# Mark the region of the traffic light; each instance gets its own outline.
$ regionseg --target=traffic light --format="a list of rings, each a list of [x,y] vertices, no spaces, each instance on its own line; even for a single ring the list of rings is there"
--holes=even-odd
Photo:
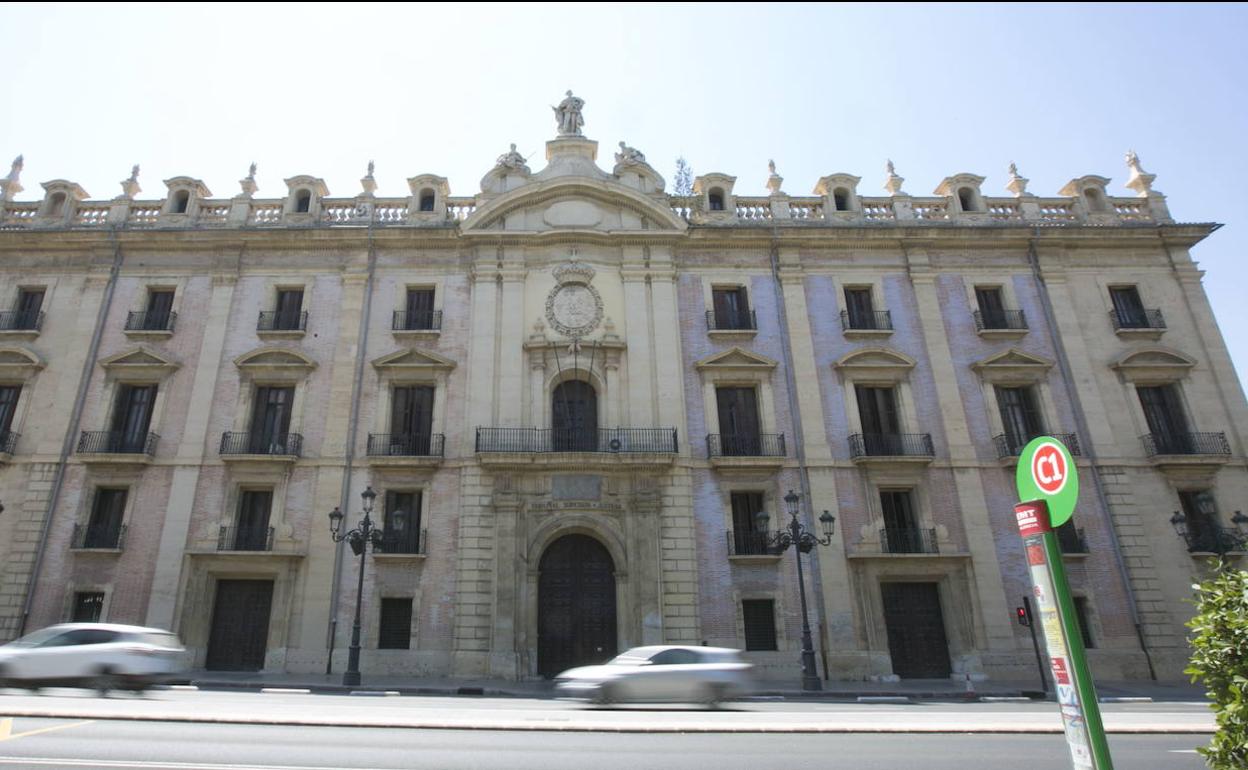
[[[1018,623],[1023,626],[1029,626],[1030,624],[1029,614],[1026,607],[1020,606],[1016,608],[1016,615]]]

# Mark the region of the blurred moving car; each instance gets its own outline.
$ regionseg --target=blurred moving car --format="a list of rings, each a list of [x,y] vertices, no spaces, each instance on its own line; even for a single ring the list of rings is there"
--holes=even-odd
[[[631,702],[675,702],[698,703],[714,706],[724,701],[748,695],[751,691],[751,664],[744,662],[736,649],[693,646],[647,646],[632,649],[601,665],[574,668],[559,674],[555,679],[557,692],[564,697],[583,699],[600,704]]]
[[[115,689],[143,690],[149,686],[171,678],[180,671],[184,649],[176,635],[160,629],[111,624],[87,623],[72,623],[51,626],[34,632],[0,647],[0,686],[23,687],[34,690],[46,686],[91,687],[102,693]]]

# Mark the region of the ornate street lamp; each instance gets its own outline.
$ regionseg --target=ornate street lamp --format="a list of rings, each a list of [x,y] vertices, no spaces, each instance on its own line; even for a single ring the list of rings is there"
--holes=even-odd
[[[1190,551],[1208,551],[1223,556],[1228,552],[1243,550],[1248,546],[1248,533],[1244,530],[1248,522],[1248,516],[1237,510],[1231,519],[1235,529],[1228,531],[1215,521],[1216,509],[1209,498],[1202,497],[1197,501],[1198,511],[1206,522],[1202,527],[1194,532],[1189,531],[1187,515],[1180,511],[1175,510],[1169,521],[1179,537],[1185,541]]]
[[[344,515],[337,506],[329,515],[331,537],[335,543],[347,540],[354,554],[361,557],[357,588],[357,596],[347,670],[343,673],[343,686],[358,686],[361,680],[359,668],[361,625],[362,593],[364,581],[365,559],[366,546],[371,543],[375,551],[382,546],[384,523],[382,528],[378,528],[370,518],[377,494],[370,486],[360,494],[362,498],[363,517],[357,527],[344,533],[342,529]],[[397,510],[392,515],[396,527],[401,529],[405,513]]]
[[[791,490],[783,499],[791,519],[786,528],[768,535],[769,515],[763,511],[756,512],[755,519],[758,531],[762,533],[767,543],[780,553],[794,545],[802,614],[802,649],[801,654],[802,676],[802,689],[808,691],[821,691],[821,684],[816,671],[812,638],[810,629],[801,560],[801,554],[808,553],[817,545],[827,546],[831,543],[834,530],[835,518],[826,509],[819,518],[824,536],[820,539],[805,529],[799,520],[799,496]]]

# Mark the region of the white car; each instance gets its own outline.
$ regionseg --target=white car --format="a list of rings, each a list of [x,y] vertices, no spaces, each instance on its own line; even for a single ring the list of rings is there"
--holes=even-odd
[[[181,660],[185,651],[176,635],[160,629],[111,624],[73,623],[51,626],[34,632],[0,647],[0,686],[23,687],[34,690],[47,686],[89,686],[104,694],[113,689],[143,690],[152,684],[172,678],[182,669]]]
[[[752,665],[741,660],[739,650],[697,646],[647,646],[632,649],[601,665],[574,668],[559,674],[555,679],[557,692],[564,697],[583,699],[602,704],[629,702],[674,702],[701,703],[711,706],[750,694]]]

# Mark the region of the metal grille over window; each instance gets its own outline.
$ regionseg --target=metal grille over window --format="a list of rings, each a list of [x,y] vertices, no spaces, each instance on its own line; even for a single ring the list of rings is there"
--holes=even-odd
[[[743,600],[742,605],[745,635],[745,646],[747,651],[773,651],[778,649],[777,643],[773,600]]]
[[[382,598],[378,649],[410,649],[412,606],[412,598]]]

